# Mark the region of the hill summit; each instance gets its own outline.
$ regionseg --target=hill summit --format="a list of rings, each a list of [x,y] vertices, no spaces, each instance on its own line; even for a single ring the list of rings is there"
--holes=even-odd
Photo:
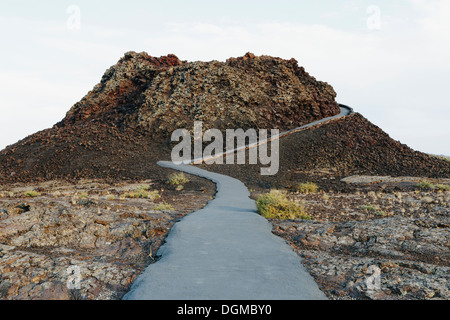
[[[271,128],[288,129],[339,113],[339,108],[335,100],[336,94],[331,86],[312,77],[294,59],[288,60],[266,56],[258,57],[248,52],[244,57],[229,59],[225,62],[189,62],[181,61],[174,55],[155,58],[145,53],[128,52],[118,63],[107,70],[102,78],[101,82],[68,112],[66,117],[57,127],[62,127],[79,123],[93,122],[113,126],[133,128],[154,135],[167,135],[180,128],[192,127],[193,121],[203,121],[206,125],[205,129],[214,128],[220,129],[235,128]]]

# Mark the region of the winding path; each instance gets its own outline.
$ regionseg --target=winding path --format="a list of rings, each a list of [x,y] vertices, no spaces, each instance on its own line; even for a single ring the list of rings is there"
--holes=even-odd
[[[172,228],[164,244],[157,253],[162,257],[159,261],[149,266],[134,282],[129,293],[123,298],[127,300],[317,300],[326,299],[309,273],[304,269],[300,258],[284,240],[274,235],[270,223],[264,218],[257,214],[255,202],[249,198],[250,193],[244,184],[236,179],[188,165],[176,165],[171,162],[158,162],[161,166],[181,171],[208,179],[216,183],[217,189],[216,197],[203,208],[185,217]],[[334,119],[350,114],[352,109],[341,105],[341,113],[336,116],[323,119],[299,128],[280,134],[279,137]]]

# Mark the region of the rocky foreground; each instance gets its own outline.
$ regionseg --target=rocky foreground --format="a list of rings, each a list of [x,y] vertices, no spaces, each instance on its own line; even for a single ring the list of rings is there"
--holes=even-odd
[[[139,183],[125,183],[109,184],[104,182],[87,180],[74,183],[52,181],[35,185],[14,184],[0,187],[0,299],[16,300],[41,299],[45,300],[58,299],[99,299],[103,300],[120,299],[128,290],[135,277],[141,273],[146,266],[158,259],[156,254],[173,224],[186,214],[201,208],[215,195],[215,185],[209,182],[191,177],[192,181],[186,184],[183,190],[177,190],[165,184],[152,181],[143,181]]]
[[[290,194],[291,198],[303,205],[311,216],[311,220],[271,220],[275,234],[284,238],[304,260],[304,265],[313,276],[321,289],[331,299],[450,299],[450,192],[425,190],[416,187],[418,179],[405,178],[373,177],[370,179],[349,179],[358,185],[357,191],[345,193]],[[374,269],[380,272],[380,288],[375,290],[369,286],[374,283]]]
[[[0,190],[0,299],[100,299],[104,300],[119,299],[128,291],[131,284],[147,265],[158,260],[157,251],[171,227],[186,214],[202,207],[215,195],[215,185],[205,180],[190,176],[191,181],[182,188],[170,187],[165,182],[151,181],[112,184],[99,181],[86,180],[75,183],[52,181],[35,185],[14,184],[2,186]],[[423,178],[355,176],[343,180],[352,187],[351,191],[327,192],[304,194],[288,190],[289,197],[305,208],[311,220],[270,220],[275,234],[284,238],[303,259],[303,263],[319,285],[320,289],[331,299],[450,299],[450,179],[433,179],[423,184]],[[380,272],[380,288],[375,290],[369,290],[367,281],[375,269]],[[255,197],[265,190],[253,191]]]

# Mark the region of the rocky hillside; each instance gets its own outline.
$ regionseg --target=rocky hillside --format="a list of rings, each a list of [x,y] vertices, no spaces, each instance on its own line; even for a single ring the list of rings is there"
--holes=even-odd
[[[314,128],[298,132],[285,137],[280,140],[280,170],[276,176],[260,176],[260,165],[204,165],[205,169],[229,175],[238,178],[249,186],[266,188],[275,187],[279,188],[288,187],[298,182],[313,181],[325,188],[346,188],[346,183],[340,182],[341,178],[354,175],[403,176],[438,178],[450,178],[450,162],[415,151],[400,142],[393,139],[380,128],[376,126],[357,112],[343,118],[319,125]]]
[[[170,136],[173,131],[180,128],[192,129],[194,120],[202,120],[204,130],[211,128],[277,128],[285,130],[339,113],[339,106],[335,100],[336,94],[331,86],[312,77],[294,59],[288,60],[266,56],[257,57],[250,53],[238,58],[231,58],[224,62],[183,62],[173,55],[157,58],[144,53],[128,52],[118,63],[107,70],[98,85],[68,111],[66,117],[52,128],[34,134],[0,152],[0,183],[23,182],[58,179],[100,178],[113,179],[151,179],[165,178],[167,170],[156,165],[157,160],[169,160],[171,151]],[[297,181],[314,178],[317,182],[335,184],[333,178],[354,174],[385,175],[406,175],[430,177],[450,177],[450,162],[416,152],[394,140],[358,113],[342,119],[321,125],[317,128],[296,133],[282,139],[280,147],[280,171],[276,176],[260,177],[258,166],[209,166],[207,170],[216,170],[236,177],[251,185],[267,187],[288,185]]]
[[[231,128],[275,128],[286,129],[339,113],[339,108],[335,100],[336,93],[328,84],[317,81],[302,69],[294,59],[288,60],[263,56],[257,57],[250,53],[240,58],[232,58],[224,62],[182,62],[174,55],[158,58],[150,57],[146,53],[129,52],[117,64],[107,70],[99,84],[68,112],[67,116],[57,127],[63,127],[75,124],[92,122],[121,127],[129,127],[154,135],[167,135],[180,128],[192,128],[194,119],[204,121],[205,129],[210,128],[226,129]]]
[[[155,165],[157,160],[170,160],[170,148],[169,137],[175,129],[193,127],[194,120],[204,120],[204,129],[213,128],[277,128],[284,130],[339,113],[339,107],[335,100],[336,94],[331,86],[312,77],[294,59],[286,60],[265,56],[256,57],[248,52],[244,57],[230,59],[225,62],[191,62],[181,61],[174,55],[156,58],[144,53],[128,52],[118,63],[107,70],[99,83],[79,102],[70,109],[64,119],[52,128],[32,135],[0,152],[0,182],[26,182],[32,180],[46,180],[60,178],[76,179],[80,178],[143,179],[157,177],[162,169]]]

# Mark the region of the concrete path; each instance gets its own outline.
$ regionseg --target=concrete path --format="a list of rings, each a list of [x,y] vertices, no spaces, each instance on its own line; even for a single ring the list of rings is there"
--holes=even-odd
[[[269,138],[265,140],[261,140],[256,143],[236,148],[230,151],[227,151],[205,158],[194,159],[189,162],[184,164],[202,164],[205,160],[214,159],[219,157],[224,158],[227,154],[231,154],[241,149],[249,149],[255,147],[273,140],[279,139],[286,136],[306,129],[325,122],[337,119],[349,115],[353,113],[353,109],[345,105],[340,105],[340,113],[334,116],[332,116],[315,121],[299,127],[280,133]]]
[[[249,198],[249,192],[243,183],[233,178],[186,165],[177,166],[169,162],[159,162],[160,165],[182,171],[209,179],[217,184],[217,195],[206,207],[185,217],[172,228],[166,241],[157,254],[163,256],[159,261],[151,265],[135,281],[130,291],[124,298],[130,300],[255,300],[280,300],[325,299],[325,295],[320,291],[311,276],[304,269],[298,256],[284,240],[272,234],[269,222],[256,213],[255,202]]]
[[[176,165],[171,162],[158,162],[159,165],[209,179],[217,184],[217,196],[204,208],[185,217],[172,228],[164,244],[157,253],[162,258],[147,268],[134,282],[129,293],[123,298],[127,300],[313,300],[326,299],[311,276],[304,268],[299,257],[285,241],[273,234],[271,224],[257,213],[255,202],[249,198],[250,194],[245,185],[237,179],[204,170],[188,165]],[[290,131],[290,133],[319,123],[347,115],[352,112],[351,108],[341,106],[341,114],[312,123]],[[287,134],[283,132],[280,137]]]

